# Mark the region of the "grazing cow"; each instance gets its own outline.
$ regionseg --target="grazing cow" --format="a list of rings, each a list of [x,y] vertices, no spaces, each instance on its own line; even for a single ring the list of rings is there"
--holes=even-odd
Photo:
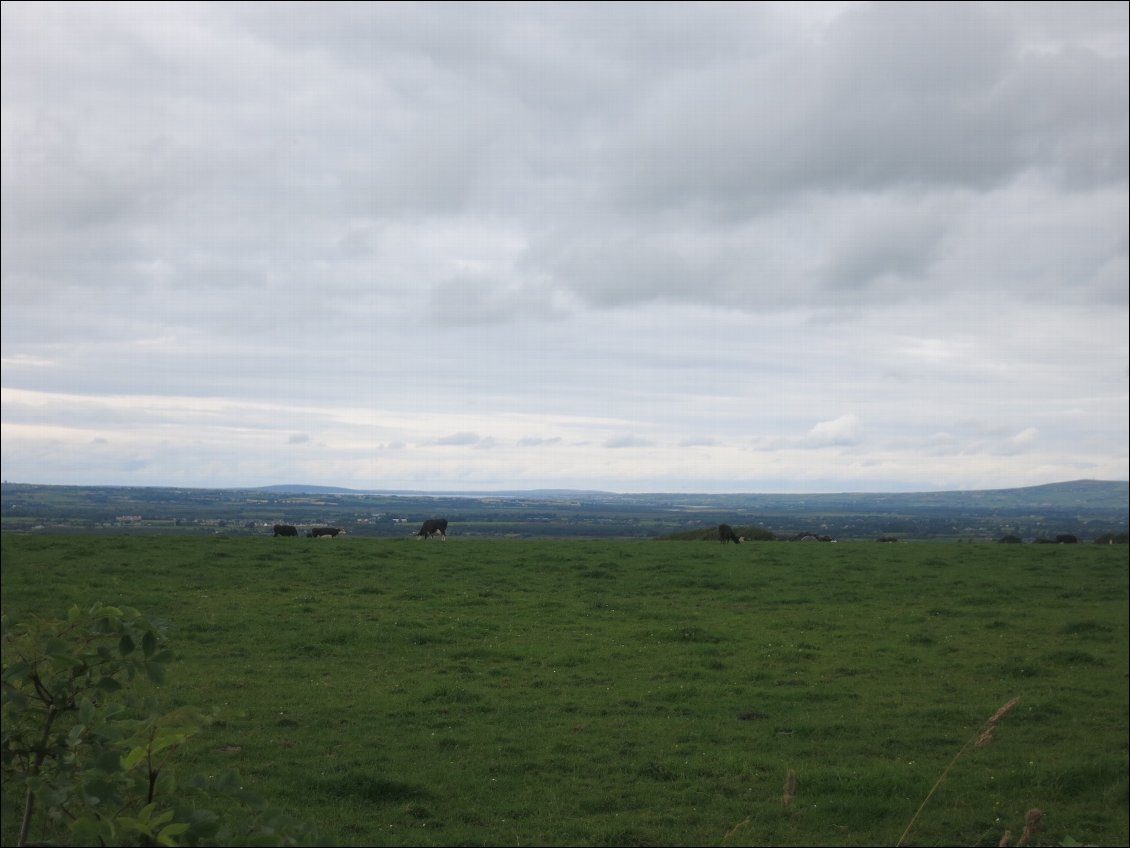
[[[807,533],[803,532],[787,539],[790,541],[794,541],[809,542],[813,541],[820,542],[835,542],[836,540],[827,535],[819,535],[812,533]]]
[[[292,525],[279,524],[275,524],[273,528],[273,534],[275,537],[282,536],[298,536],[298,531],[296,527]]]
[[[309,538],[315,538],[328,537],[333,538],[346,531],[339,528],[329,527],[315,527],[308,531],[307,536]]]
[[[743,537],[738,536],[730,525],[726,524],[721,524],[718,529],[720,542],[723,543],[733,542],[739,544],[743,541]]]
[[[446,530],[449,522],[443,517],[438,519],[433,519],[425,520],[422,526],[415,536],[428,540],[432,535],[438,534],[444,542],[446,539]]]
[[[1078,538],[1073,534],[1060,534],[1056,536],[1056,543],[1061,544],[1078,544]]]

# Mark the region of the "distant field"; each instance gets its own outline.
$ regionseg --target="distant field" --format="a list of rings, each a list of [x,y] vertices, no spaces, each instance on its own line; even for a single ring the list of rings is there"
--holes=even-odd
[[[887,494],[850,493],[809,495],[725,494],[502,493],[476,496],[127,487],[46,486],[0,483],[0,531],[45,533],[263,536],[277,523],[296,525],[303,531],[318,524],[342,527],[352,536],[400,540],[414,533],[426,518],[447,517],[458,537],[501,538],[643,540],[719,527],[719,523],[760,528],[784,540],[808,534],[845,540],[873,540],[879,537],[945,542],[996,541],[1008,536],[1029,542],[1073,533],[1081,542],[1126,542],[1130,509],[1125,481],[1079,481],[1027,488],[990,491]]]
[[[239,768],[248,786],[292,810],[338,845],[847,846],[895,845],[946,768],[954,764],[906,837],[909,845],[997,845],[1006,829],[1018,836],[1029,808],[1042,809],[1046,826],[1033,845],[1128,845],[1128,570],[1125,546],[869,543],[720,545],[716,542],[332,539],[4,534],[1,605],[5,616],[62,615],[71,603],[131,605],[164,622],[177,655],[160,695],[171,704],[218,708],[218,720],[180,753],[183,773]],[[1018,696],[1021,704],[1003,719],[991,744],[953,759],[999,707]],[[788,771],[798,778],[795,803],[781,802]],[[13,822],[5,812],[2,844],[12,844]]]

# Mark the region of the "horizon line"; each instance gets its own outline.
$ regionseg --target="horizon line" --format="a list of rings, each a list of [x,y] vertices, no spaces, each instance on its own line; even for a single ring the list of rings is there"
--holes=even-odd
[[[4,480],[0,481],[3,486],[32,486],[66,488],[91,488],[186,489],[204,491],[249,491],[253,492],[284,491],[330,494],[357,495],[489,497],[493,495],[553,493],[567,495],[596,495],[619,496],[666,495],[724,496],[731,495],[817,496],[822,495],[883,495],[944,494],[1011,491],[1086,483],[1104,483],[1130,486],[1130,480],[1091,478],[1078,478],[1031,485],[984,488],[880,490],[848,489],[813,491],[772,491],[742,490],[713,491],[669,489],[625,490],[547,486],[524,488],[463,489],[357,488],[326,484],[301,483],[211,486],[171,484],[107,483],[40,483]]]

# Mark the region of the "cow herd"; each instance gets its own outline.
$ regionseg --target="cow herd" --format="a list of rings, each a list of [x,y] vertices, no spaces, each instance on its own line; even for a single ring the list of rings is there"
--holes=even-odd
[[[448,523],[446,518],[426,519],[415,535],[419,539],[427,540],[436,535],[445,542]],[[347,533],[345,529],[334,527],[312,527],[304,534],[308,538],[326,538],[331,539]],[[718,526],[719,541],[724,544],[731,542],[741,544],[746,538],[737,534],[731,525],[723,523]],[[273,524],[273,536],[296,537],[300,535],[297,526],[286,524]],[[804,533],[787,539],[791,541],[812,541],[835,542],[831,537]],[[1077,537],[1071,534],[1060,534],[1054,539],[1038,539],[1037,542],[1065,544],[1078,543]],[[885,536],[877,539],[876,542],[899,542],[897,537]]]
[[[436,536],[445,542],[448,523],[446,518],[426,519],[416,534],[417,538],[426,540]],[[332,527],[313,527],[305,533],[307,538],[334,538],[346,532],[344,529]],[[739,537],[729,524],[720,524],[718,530],[720,542],[725,543],[733,542],[738,545],[744,541],[744,537]],[[292,536],[297,537],[299,532],[296,526],[284,524],[275,524],[273,528],[274,536]]]
[[[415,536],[426,539],[437,534],[445,542],[448,521],[444,518],[426,520]],[[335,527],[312,527],[304,534],[308,538],[326,538],[331,539],[347,533],[344,529]],[[297,526],[286,524],[273,524],[273,536],[296,537],[300,535]]]

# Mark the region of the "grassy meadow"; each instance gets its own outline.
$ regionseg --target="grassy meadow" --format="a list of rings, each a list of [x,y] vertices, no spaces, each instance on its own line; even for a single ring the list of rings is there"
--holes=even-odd
[[[207,773],[236,766],[250,788],[298,815],[336,845],[751,846],[997,845],[1006,830],[1019,837],[1028,809],[1041,809],[1045,826],[1029,845],[1128,845],[1128,568],[1126,546],[871,543],[719,545],[715,542],[469,540],[447,541],[2,535],[2,609],[7,617],[62,616],[71,604],[129,605],[165,624],[176,659],[159,694],[168,704],[217,709],[217,720],[179,752],[178,770]],[[999,708],[1019,697],[985,747],[967,747]],[[791,804],[783,802],[790,770],[797,780]],[[4,844],[11,844],[13,822],[4,817]]]

